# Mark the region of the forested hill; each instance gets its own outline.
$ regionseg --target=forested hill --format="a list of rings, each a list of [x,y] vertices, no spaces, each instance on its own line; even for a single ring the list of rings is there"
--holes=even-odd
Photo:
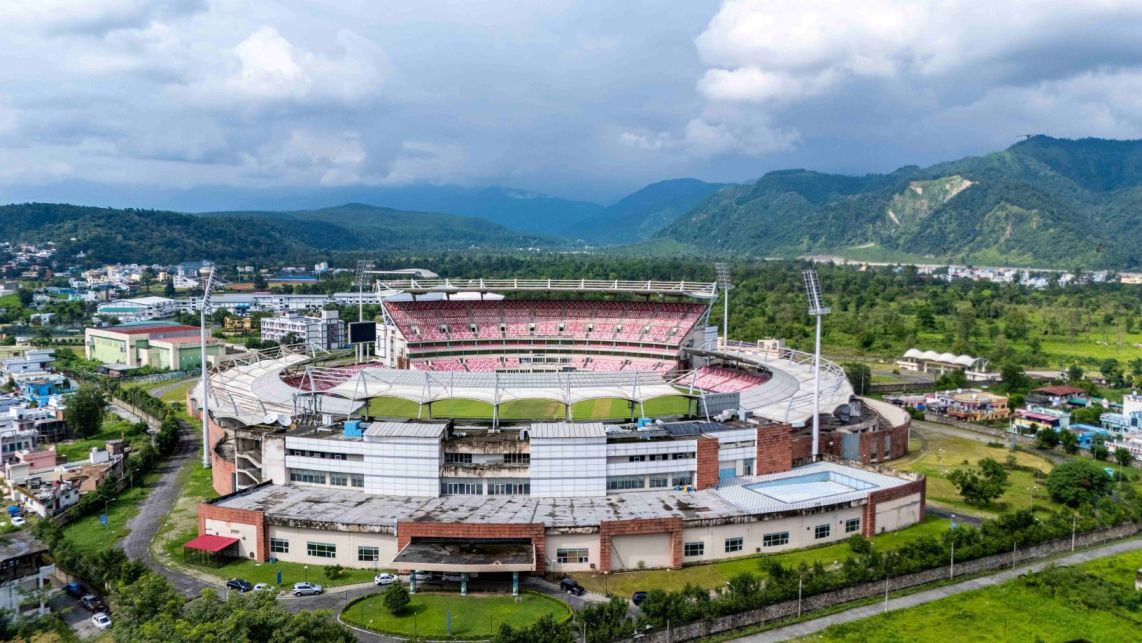
[[[401,249],[425,249],[510,248],[552,245],[552,241],[537,236],[511,231],[482,219],[439,214],[407,212],[354,204],[320,210],[291,212],[234,212],[203,216],[161,211],[85,207],[63,204],[31,203],[0,206],[0,238],[12,241],[55,241],[63,258],[83,252],[89,261],[113,262],[168,263],[207,258],[218,261],[306,261],[335,252],[370,252]]]
[[[809,253],[830,253],[874,259],[945,260],[975,264],[1130,269],[1142,268],[1142,141],[1066,140],[1036,136],[993,154],[944,163],[927,168],[905,167],[890,174],[852,177],[797,170],[771,172],[752,184],[725,187],[658,233],[657,238],[677,241],[708,251],[726,250],[752,256],[792,256]]]

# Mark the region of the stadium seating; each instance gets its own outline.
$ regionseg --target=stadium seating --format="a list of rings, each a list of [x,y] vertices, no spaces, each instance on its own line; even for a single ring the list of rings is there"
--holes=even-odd
[[[679,384],[688,384],[692,381],[694,386],[705,391],[722,393],[739,392],[749,388],[763,384],[769,380],[769,375],[763,374],[751,373],[744,371],[717,366],[703,366],[693,373],[693,379],[686,377]]]

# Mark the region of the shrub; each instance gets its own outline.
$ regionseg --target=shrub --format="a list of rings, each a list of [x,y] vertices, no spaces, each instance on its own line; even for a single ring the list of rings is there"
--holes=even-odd
[[[1092,503],[1109,493],[1112,487],[1112,480],[1101,467],[1088,460],[1075,460],[1058,466],[1047,476],[1047,489],[1053,501],[1073,507],[1086,503]]]
[[[341,577],[344,573],[344,568],[338,564],[333,565],[324,566],[324,574],[327,579],[334,580]]]
[[[389,585],[383,595],[383,603],[385,607],[391,613],[396,614],[401,612],[406,608],[410,601],[410,597],[408,592],[400,582]]]

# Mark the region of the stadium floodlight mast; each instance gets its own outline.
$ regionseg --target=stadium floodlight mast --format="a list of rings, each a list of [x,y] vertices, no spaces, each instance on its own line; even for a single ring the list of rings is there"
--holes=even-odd
[[[723,262],[715,263],[718,284],[722,288],[723,292],[724,313],[723,316],[723,342],[727,347],[729,339],[728,335],[729,303],[729,291],[732,286],[728,264]]]
[[[822,317],[831,312],[831,308],[823,305],[820,283],[817,273],[814,269],[803,270],[803,280],[808,302],[808,313],[816,319],[814,366],[813,371],[814,377],[813,417],[812,438],[812,460],[817,461],[819,457],[820,403],[820,381],[821,337]]]
[[[212,265],[206,267],[208,272],[203,280],[203,293],[200,305],[200,357],[202,394],[201,399],[203,456],[203,468],[211,468],[211,463],[209,447],[209,399],[208,388],[209,384],[207,360],[207,331],[206,316],[212,292],[215,288],[222,286],[224,282],[216,276],[216,268]]]

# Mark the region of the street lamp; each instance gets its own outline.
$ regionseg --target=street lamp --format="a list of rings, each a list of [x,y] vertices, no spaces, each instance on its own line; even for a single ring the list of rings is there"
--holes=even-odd
[[[308,565],[304,565],[304,571],[305,577],[304,575],[305,582],[308,582]]]

